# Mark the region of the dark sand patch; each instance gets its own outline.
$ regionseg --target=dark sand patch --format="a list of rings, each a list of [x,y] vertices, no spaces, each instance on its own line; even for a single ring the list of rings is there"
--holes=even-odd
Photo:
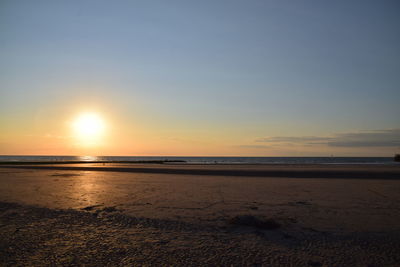
[[[101,210],[108,213],[114,212],[116,212],[119,210],[114,206],[109,206],[111,207],[106,207]]]
[[[277,220],[271,219],[263,219],[250,215],[241,215],[233,217],[229,220],[229,224],[237,226],[246,226],[258,228],[260,229],[271,230],[277,229],[281,227],[281,224],[276,221]]]

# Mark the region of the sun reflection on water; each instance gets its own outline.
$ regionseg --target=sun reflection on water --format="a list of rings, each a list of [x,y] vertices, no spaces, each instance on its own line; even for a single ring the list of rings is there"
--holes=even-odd
[[[78,157],[79,161],[86,161],[90,162],[93,161],[97,161],[98,159],[98,157],[94,156],[80,156]]]

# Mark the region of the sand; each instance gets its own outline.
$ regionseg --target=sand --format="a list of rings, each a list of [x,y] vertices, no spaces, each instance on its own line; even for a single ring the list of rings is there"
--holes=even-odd
[[[10,266],[77,265],[99,266],[156,265],[214,265],[313,266],[398,266],[400,259],[400,166],[375,165],[294,165],[290,166],[228,165],[145,164],[141,165],[117,164],[68,165],[34,166],[12,168],[3,165],[0,172],[0,265]],[[244,216],[263,222],[272,220],[280,226],[266,230],[261,224],[244,223],[236,219]]]

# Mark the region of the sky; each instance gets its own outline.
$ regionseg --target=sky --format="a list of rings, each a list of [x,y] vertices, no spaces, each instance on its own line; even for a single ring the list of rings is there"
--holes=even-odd
[[[161,155],[196,156],[390,156],[400,152],[400,15],[400,3],[395,0],[372,1],[252,0],[175,1],[151,0],[133,1],[72,0],[46,1],[0,0],[0,155],[122,155],[155,156]],[[94,114],[101,122],[101,132],[85,136],[76,126],[83,114]]]

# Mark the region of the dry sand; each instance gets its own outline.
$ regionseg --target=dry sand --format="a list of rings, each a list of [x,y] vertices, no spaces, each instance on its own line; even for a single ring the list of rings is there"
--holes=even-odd
[[[0,265],[10,266],[75,265],[99,266],[156,265],[224,265],[305,266],[400,266],[400,178],[400,166],[363,166],[295,165],[291,166],[213,165],[167,165],[87,164],[83,165],[55,166],[31,166],[27,169],[0,167]],[[242,225],[234,224],[232,218],[248,214],[261,221],[271,219],[281,226],[275,229],[264,229],[258,224]]]

